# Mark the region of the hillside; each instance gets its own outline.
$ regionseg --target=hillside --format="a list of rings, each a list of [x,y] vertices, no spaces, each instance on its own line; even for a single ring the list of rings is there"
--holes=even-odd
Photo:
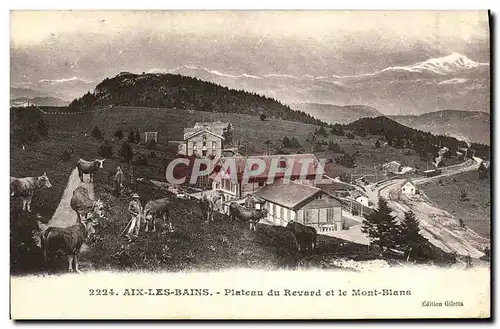
[[[267,117],[312,124],[322,124],[320,121],[301,111],[295,111],[273,99],[253,93],[230,89],[216,84],[185,76],[168,74],[145,74],[141,75],[123,72],[112,78],[104,80],[97,85],[93,93],[88,93],[69,104],[73,108],[87,108],[110,105],[172,108],[190,110],[199,110],[207,112],[219,112],[245,114],[257,116],[264,113]]]
[[[432,112],[419,115],[387,116],[395,121],[404,125],[410,127],[435,134],[439,134],[451,136],[462,139],[490,145],[490,114],[485,112],[458,111],[456,110],[444,110],[442,111]]]
[[[491,182],[489,178],[478,180],[478,173],[475,171],[460,174],[452,177],[446,177],[423,184],[421,187],[423,191],[430,199],[437,206],[451,213],[458,218],[463,220],[465,225],[485,237],[490,237],[491,215]],[[460,197],[465,190],[464,198]]]
[[[332,124],[336,123],[345,124],[352,122],[365,117],[374,117],[383,116],[383,114],[372,107],[361,105],[351,105],[341,106],[330,104],[308,103],[298,103],[290,105],[292,108],[298,110],[305,112],[316,118],[328,123]]]

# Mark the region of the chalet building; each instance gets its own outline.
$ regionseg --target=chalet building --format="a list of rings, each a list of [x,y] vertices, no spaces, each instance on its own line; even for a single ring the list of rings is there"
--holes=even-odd
[[[205,158],[206,157],[210,157],[214,159],[222,156],[224,142],[229,133],[232,129],[232,125],[229,123],[217,121],[218,122],[208,122],[210,123],[197,122],[193,128],[184,128],[183,140],[180,144],[178,154]]]
[[[368,207],[372,207],[372,204],[368,197],[360,192],[356,190],[352,192],[351,193],[351,198],[364,206]]]
[[[282,179],[268,185],[257,191],[254,195],[259,198],[265,201],[262,206],[268,213],[267,221],[275,225],[286,226],[288,222],[293,221],[316,228],[318,232],[337,231],[344,229],[345,225],[342,215],[342,210],[341,203],[318,188],[311,185],[307,185],[292,181],[284,184]]]
[[[408,180],[402,185],[401,190],[402,194],[408,195],[412,195],[419,194],[419,192],[417,188],[411,181]]]
[[[265,186],[284,177],[284,172],[276,173],[275,177],[271,177],[270,170],[273,159],[279,168],[290,173],[290,180],[297,181],[303,177],[302,183],[308,185],[313,185],[318,173],[323,173],[324,169],[313,154],[293,154],[291,155],[263,155],[247,157],[222,157],[215,163],[213,171],[210,176],[213,190],[220,190],[223,194],[224,201],[241,199],[246,196],[254,193]],[[260,174],[249,177],[248,182],[243,181],[245,170],[255,170],[254,165],[256,160],[262,160],[265,170]],[[234,168],[236,171],[236,175],[231,175],[231,168],[224,164],[229,160],[235,163]],[[225,172],[221,172],[222,169],[228,167]],[[245,168],[248,166],[252,166],[252,168]],[[232,180],[231,177],[238,178]]]

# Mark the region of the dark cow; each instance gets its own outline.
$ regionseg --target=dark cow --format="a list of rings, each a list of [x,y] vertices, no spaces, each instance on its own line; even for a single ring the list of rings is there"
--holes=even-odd
[[[317,230],[313,227],[304,225],[294,221],[289,221],[286,227],[291,230],[297,240],[299,247],[299,251],[307,250],[312,252],[316,246],[317,242]]]
[[[50,226],[46,228],[38,221],[40,229],[43,230],[40,241],[46,267],[53,257],[68,256],[68,271],[70,272],[74,271],[80,273],[79,268],[79,254],[83,244],[91,235],[95,234],[95,227],[99,223],[93,218],[84,218],[83,221],[79,221],[78,224],[63,228]]]
[[[154,232],[156,231],[156,220],[159,218],[163,218],[162,227],[166,227],[169,232],[173,232],[173,228],[169,213],[170,201],[165,198],[162,199],[152,200],[148,201],[144,207],[144,211],[143,212],[146,223],[145,232],[148,232],[152,227],[151,231]]]
[[[88,190],[81,186],[75,189],[72,197],[70,202],[71,208],[76,212],[79,222],[83,218],[87,218],[94,214],[98,217],[103,218],[104,216],[103,209],[104,207],[102,201],[99,199],[96,201],[90,198]]]
[[[26,211],[31,212],[31,203],[34,193],[37,189],[46,188],[51,188],[52,186],[45,172],[42,176],[36,177],[26,177],[22,178],[10,177],[10,184],[11,196],[16,197],[21,197],[23,202],[23,211],[28,210]]]
[[[118,196],[121,194],[121,191],[123,187],[123,183],[125,179],[125,178],[124,174],[120,166],[117,166],[117,170],[113,178],[114,193]]]
[[[220,209],[222,201],[222,192],[218,191],[206,191],[203,195],[199,201],[202,214],[202,218],[206,218],[206,222],[213,221],[213,213]]]
[[[267,209],[249,209],[245,207],[241,206],[235,202],[231,202],[229,210],[230,220],[231,223],[236,220],[242,222],[250,222],[250,230],[256,231],[256,224],[263,218],[267,217]]]
[[[77,166],[80,179],[81,182],[84,182],[83,175],[84,174],[88,174],[90,177],[90,182],[93,182],[94,176],[96,172],[100,169],[103,169],[103,163],[105,159],[100,160],[96,159],[93,161],[87,161],[80,158],[77,163]]]

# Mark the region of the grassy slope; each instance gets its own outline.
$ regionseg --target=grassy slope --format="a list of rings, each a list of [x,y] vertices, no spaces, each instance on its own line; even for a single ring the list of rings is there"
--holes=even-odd
[[[135,247],[118,257],[113,257],[124,245],[124,240],[118,236],[128,220],[126,209],[129,200],[125,197],[117,198],[111,195],[111,177],[117,164],[123,166],[126,176],[130,175],[129,168],[116,157],[121,142],[112,143],[114,158],[106,159],[104,172],[97,173],[95,190],[98,196],[105,201],[109,220],[100,226],[99,240],[90,244],[90,251],[82,261],[90,260],[95,268],[106,269],[154,269],[159,267],[174,270],[190,268],[211,269],[237,266],[268,267],[274,268],[292,266],[299,260],[294,241],[284,228],[261,226],[254,236],[241,227],[232,228],[222,216],[216,216],[216,224],[205,225],[201,223],[198,205],[175,199],[172,215],[174,225],[179,230],[168,236],[153,236],[146,240],[140,240]],[[160,145],[170,139],[178,139],[183,127],[200,119],[199,113],[151,109],[129,109],[117,108],[105,113],[67,116],[44,116],[49,128],[49,136],[36,144],[28,145],[26,151],[16,147],[11,148],[11,175],[21,177],[40,174],[45,171],[53,184],[53,188],[40,191],[35,195],[32,206],[33,212],[31,216],[20,211],[20,199],[12,199],[11,214],[11,273],[32,272],[41,269],[41,256],[31,237],[36,225],[36,213],[40,213],[47,223],[57,207],[71,171],[78,158],[92,159],[98,157],[97,151],[101,142],[85,135],[97,124],[108,139],[120,126],[126,133],[131,126],[143,131],[159,130]],[[220,115],[219,119],[230,120],[245,138],[258,144],[262,131],[260,118],[241,115]],[[144,202],[151,198],[165,197],[166,193],[144,183],[131,186],[129,181],[125,186],[138,192]],[[279,121],[263,123],[283,127],[285,133],[303,135],[315,128],[298,123]],[[161,162],[158,158],[151,166],[137,168],[136,177],[162,178]],[[323,238],[327,242],[319,252],[323,253],[337,249],[342,240]],[[74,151],[72,159],[66,163],[59,160],[62,151],[71,147]],[[280,139],[283,132],[276,129],[270,129],[271,136]],[[133,145],[134,152],[150,153],[142,146]],[[344,248],[360,249],[357,245],[348,243]]]
[[[478,233],[486,237],[490,237],[491,209],[491,183],[489,179],[482,180],[478,180],[478,175],[476,171],[459,174],[451,177],[443,178],[422,185],[422,188],[426,195],[439,207],[450,212],[458,218],[462,218],[466,225]],[[460,195],[463,190],[467,191],[468,201],[460,201]]]
[[[111,195],[111,177],[117,164],[123,165],[116,156],[121,142],[112,142],[114,158],[106,160],[104,172],[99,173],[96,179],[96,191],[98,196],[106,202],[109,220],[101,225],[98,241],[90,244],[91,252],[86,256],[97,269],[152,269],[160,267],[175,270],[190,268],[211,269],[239,266],[264,267],[273,268],[294,266],[303,255],[298,255],[290,235],[282,228],[259,226],[259,231],[253,235],[241,227],[235,229],[221,216],[217,216],[215,224],[204,225],[200,222],[198,206],[173,198],[172,220],[178,231],[166,236],[152,236],[146,240],[140,240],[136,246],[117,257],[112,257],[125,246],[123,239],[118,236],[128,220],[126,209],[128,201],[125,197],[119,199]],[[48,116],[43,117],[49,126],[49,136],[35,145],[28,145],[26,152],[16,147],[11,148],[11,175],[20,177],[39,174],[46,171],[54,187],[41,191],[35,196],[32,206],[34,213],[39,213],[48,221],[56,208],[74,164],[78,158],[91,159],[98,157],[97,150],[101,143],[86,135],[96,124],[109,140],[119,127],[127,134],[131,127],[143,131],[158,131],[160,144],[180,139],[183,127],[190,126],[196,121],[209,120],[206,112],[135,108],[114,108],[104,112],[86,115]],[[261,122],[258,117],[234,114],[214,114],[210,120],[226,120],[234,124],[237,137],[249,142],[249,153],[259,153],[258,148],[267,148],[262,142],[270,136],[273,141],[273,145],[277,145],[284,135],[296,136],[303,145],[307,145],[305,140],[316,127],[299,123],[271,119],[267,122]],[[16,199],[11,209],[11,272],[18,273],[39,269],[41,257],[31,238],[31,232],[36,226],[36,218],[20,212],[20,200]],[[375,258],[366,252],[366,247],[336,239],[322,236],[317,254],[356,257],[360,259]],[[349,140],[343,137],[331,137],[347,149],[355,142],[362,142],[362,146],[354,146],[360,150],[360,159],[370,158],[372,150],[377,154],[385,154],[388,150],[373,150],[374,140],[369,139],[365,141]],[[153,166],[138,167],[135,176],[159,179],[163,178],[161,159],[150,161]],[[144,202],[153,197],[164,197],[166,193],[144,183],[134,186],[127,182],[127,187],[138,192]],[[64,163],[59,160],[60,153],[67,148],[73,148],[74,154],[70,162]],[[135,153],[150,153],[142,146],[133,145]],[[129,167],[124,166],[125,176],[130,177]],[[156,151],[158,156],[162,156],[162,152]]]

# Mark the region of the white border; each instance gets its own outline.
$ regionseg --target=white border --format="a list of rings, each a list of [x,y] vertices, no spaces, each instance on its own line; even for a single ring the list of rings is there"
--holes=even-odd
[[[2,154],[9,154],[8,124],[9,120],[8,112],[9,88],[9,9],[16,9],[241,9],[334,9],[343,10],[368,9],[372,10],[393,9],[403,10],[408,9],[432,9],[436,10],[451,9],[459,10],[492,9],[494,14],[498,15],[500,2],[491,0],[473,1],[456,0],[447,2],[431,0],[409,1],[389,1],[385,0],[373,1],[365,1],[353,0],[342,2],[330,3],[318,0],[298,1],[294,0],[282,1],[257,0],[244,2],[212,0],[208,2],[187,0],[173,2],[157,1],[117,1],[113,4],[95,0],[89,0],[70,3],[66,1],[2,1],[2,8],[2,34],[3,40],[2,45],[5,49],[1,52],[3,67],[2,81],[3,85],[0,91],[6,106],[0,113],[3,117],[1,121],[5,124],[4,135],[0,140]],[[0,263],[2,267],[2,282],[7,289],[3,289],[2,317],[4,321],[9,318],[9,299],[7,283],[9,282],[9,225],[7,185],[5,182],[0,199],[6,215],[3,221],[4,229],[3,245]],[[0,166],[3,172],[2,176],[6,183],[9,168],[9,163],[7,156]],[[421,323],[427,327],[439,326],[441,324]],[[263,327],[273,327],[278,324],[257,324]],[[334,326],[352,326],[352,323],[344,324],[335,323]],[[106,324],[90,324],[96,329]],[[497,120],[494,130],[498,132],[500,127]],[[402,323],[401,326],[413,326],[418,324]],[[496,52],[491,60],[496,62],[498,56]],[[497,223],[494,236],[498,235],[499,226]],[[14,325],[10,320],[6,325],[10,327]],[[495,98],[497,89],[491,90]],[[386,326],[387,324],[379,323],[378,326]],[[146,324],[133,324],[140,327]],[[467,324],[467,326],[474,326],[479,324]],[[496,77],[497,65],[494,65]],[[495,137],[495,145],[499,142]],[[491,108],[492,113],[497,109]],[[496,218],[496,211],[492,218]],[[498,150],[495,146],[494,152]],[[492,296],[496,296],[493,291]],[[166,324],[170,326],[175,324]]]

